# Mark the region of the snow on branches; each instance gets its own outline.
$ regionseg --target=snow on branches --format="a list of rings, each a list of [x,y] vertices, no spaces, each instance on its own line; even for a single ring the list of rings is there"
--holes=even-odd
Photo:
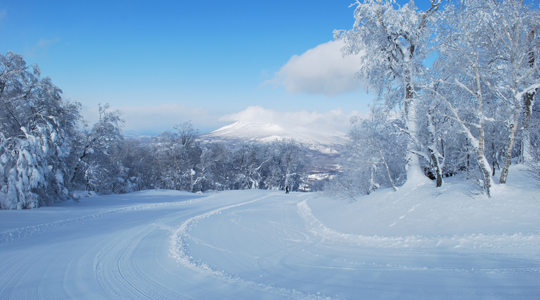
[[[409,140],[407,147],[408,181],[415,182],[420,169],[437,179],[437,186],[442,186],[442,178],[463,170],[479,169],[481,176],[474,176],[489,197],[494,182],[495,168],[502,167],[499,183],[505,184],[511,160],[516,157],[523,161],[532,160],[533,133],[530,125],[536,93],[540,86],[539,65],[536,58],[539,48],[539,10],[527,2],[518,0],[504,0],[488,1],[478,0],[448,1],[444,6],[441,0],[431,0],[431,7],[425,11],[419,10],[412,1],[400,7],[394,0],[365,0],[356,2],[355,21],[351,30],[335,32],[335,37],[344,40],[347,45],[342,49],[345,55],[363,53],[358,75],[367,85],[370,90],[375,90],[387,109],[400,111],[405,125],[403,132]]]
[[[33,208],[53,203],[69,198],[65,182],[70,170],[66,162],[70,154],[75,135],[76,125],[80,119],[78,103],[71,103],[63,101],[61,97],[61,91],[58,87],[54,86],[49,78],[40,79],[40,69],[36,66],[27,66],[22,56],[9,52],[0,56],[0,207],[11,209]]]

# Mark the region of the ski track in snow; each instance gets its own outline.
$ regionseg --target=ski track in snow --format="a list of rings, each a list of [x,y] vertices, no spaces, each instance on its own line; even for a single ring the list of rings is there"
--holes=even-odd
[[[164,203],[150,204],[126,207],[84,216],[82,217],[63,220],[42,224],[12,229],[0,232],[0,244],[23,238],[38,233],[42,233],[58,228],[65,227],[69,225],[78,224],[87,222],[122,213],[139,210],[143,210],[160,207],[186,205],[199,201],[203,198],[198,199],[168,203]]]
[[[325,214],[332,213],[316,202],[316,195],[309,193],[280,193],[272,191],[238,191],[220,193],[197,199],[148,204],[142,203],[115,209],[103,207],[101,212],[54,222],[56,214],[47,214],[49,223],[0,231],[0,299],[330,299],[335,298],[364,299],[536,299],[540,292],[540,262],[538,258],[540,238],[534,229],[516,235],[490,234],[383,236],[345,233],[329,227],[342,228]],[[389,220],[400,219],[401,211]],[[74,230],[54,230],[68,226]],[[414,211],[418,204],[404,210]],[[100,210],[99,202],[92,208]]]
[[[176,229],[171,236],[170,247],[170,256],[183,266],[207,276],[211,276],[216,277],[226,282],[251,288],[259,290],[264,292],[297,299],[331,299],[333,298],[322,295],[307,294],[294,290],[272,286],[243,279],[237,276],[230,275],[221,270],[214,270],[206,263],[200,260],[194,259],[188,252],[187,242],[191,239],[189,232],[200,220],[207,218],[213,215],[218,214],[225,210],[238,207],[256,202],[269,197],[273,195],[268,195],[249,201],[219,208],[211,211],[191,218],[187,220]]]
[[[303,218],[309,231],[327,240],[347,242],[367,247],[384,248],[408,248],[412,247],[419,248],[448,248],[465,249],[513,247],[534,247],[539,248],[540,242],[540,234],[528,234],[526,235],[519,233],[512,235],[495,235],[475,234],[449,237],[445,236],[433,237],[427,237],[418,235],[414,236],[389,237],[379,236],[371,236],[343,233],[327,227],[314,216],[311,209],[307,203],[308,198],[297,204],[298,211],[299,215]]]

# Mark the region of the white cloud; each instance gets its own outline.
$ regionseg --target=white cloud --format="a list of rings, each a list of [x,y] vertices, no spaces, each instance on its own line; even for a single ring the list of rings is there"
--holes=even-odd
[[[266,84],[282,86],[290,93],[294,94],[298,93],[317,94],[321,94],[331,96],[356,90],[362,86],[361,82],[354,76],[360,67],[360,56],[342,56],[341,49],[345,44],[341,41],[330,41],[307,51],[299,56],[295,55],[275,74],[274,78],[263,83]]]
[[[348,132],[350,125],[350,118],[353,116],[365,116],[357,111],[353,111],[347,114],[339,108],[325,112],[309,111],[305,110],[295,111],[278,111],[257,106],[252,106],[240,112],[223,116],[220,119],[221,121],[238,122],[274,123],[289,131],[301,133],[323,133],[341,135]]]

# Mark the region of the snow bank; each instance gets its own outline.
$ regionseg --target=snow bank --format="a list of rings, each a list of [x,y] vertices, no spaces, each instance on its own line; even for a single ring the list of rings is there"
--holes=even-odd
[[[311,232],[330,240],[345,241],[368,247],[399,248],[418,247],[422,248],[461,249],[487,248],[514,251],[518,248],[525,248],[536,251],[540,248],[540,223],[537,218],[540,214],[540,188],[528,179],[528,175],[522,166],[513,166],[507,185],[496,185],[493,190],[493,195],[490,199],[479,193],[473,185],[462,178],[448,178],[442,188],[435,188],[433,184],[401,187],[397,192],[387,189],[380,190],[368,196],[359,197],[356,202],[346,202],[323,196],[298,203],[298,210]]]

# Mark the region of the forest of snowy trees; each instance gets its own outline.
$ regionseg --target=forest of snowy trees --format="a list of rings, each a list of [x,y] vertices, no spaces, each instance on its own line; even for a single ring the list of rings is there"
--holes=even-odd
[[[505,184],[511,162],[526,163],[535,177],[540,178],[540,109],[537,92],[540,87],[539,54],[539,10],[529,2],[518,0],[431,0],[431,7],[425,11],[418,10],[413,1],[400,7],[394,0],[366,0],[356,3],[353,29],[335,32],[335,37],[345,42],[344,55],[361,55],[358,77],[377,98],[369,118],[353,120],[348,142],[341,154],[342,173],[326,183],[326,189],[350,198],[360,194],[368,194],[381,186],[396,189],[403,185],[431,179],[436,187],[443,186],[445,177],[463,174],[489,196],[497,173],[500,184]],[[129,139],[122,137],[122,116],[107,105],[99,106],[99,122],[89,127],[80,115],[80,104],[63,100],[59,89],[47,78],[40,78],[40,69],[34,65],[28,66],[20,55],[9,52],[0,57],[0,209],[34,208],[73,198],[72,190],[85,190],[108,194],[160,188],[190,191],[245,189],[284,189],[287,185],[293,191],[305,188],[310,163],[306,148],[292,139],[271,143],[246,143],[232,147],[224,143],[200,141],[196,130],[187,122],[150,140]]]
[[[122,132],[123,121],[118,111],[111,111],[108,105],[99,106],[99,122],[89,127],[80,115],[80,104],[64,101],[61,96],[61,90],[53,84],[49,78],[40,78],[40,69],[35,65],[27,66],[22,56],[9,52],[0,56],[0,173],[0,207],[4,209],[34,208],[73,198],[72,192],[79,190],[95,191],[102,194],[121,193],[157,188],[191,191],[246,189],[284,189],[287,185],[292,191],[303,189],[306,182],[309,157],[304,146],[292,140],[284,140],[266,144],[248,142],[236,147],[217,142],[202,142],[198,140],[198,133],[189,122],[175,126],[173,132],[165,132],[150,140],[124,138]]]
[[[82,135],[82,142],[77,148],[77,160],[72,182],[73,187],[79,190],[89,190],[104,194],[113,193],[122,193],[150,189],[170,189],[194,192],[212,190],[217,191],[239,189],[275,189],[284,190],[287,185],[294,190],[302,189],[307,181],[308,159],[306,155],[306,148],[292,140],[284,140],[266,144],[249,142],[233,147],[222,142],[203,142],[198,139],[199,132],[188,122],[174,126],[174,130],[165,132],[149,140],[128,138],[123,138],[120,131],[115,130],[121,122],[117,112],[108,112],[106,107],[100,107],[100,121]]]
[[[539,10],[529,2],[520,0],[469,0],[451,1],[431,0],[431,7],[424,12],[416,8],[413,1],[400,7],[394,0],[367,0],[356,3],[355,20],[352,30],[335,31],[335,38],[345,41],[344,55],[362,55],[362,63],[357,74],[370,91],[377,93],[379,99],[372,109],[370,120],[354,120],[354,126],[349,135],[351,139],[342,162],[346,172],[331,184],[331,188],[342,193],[367,193],[381,186],[395,187],[406,182],[416,182],[428,176],[435,180],[437,186],[442,186],[444,176],[466,173],[468,179],[474,180],[489,197],[494,175],[499,171],[500,184],[505,184],[511,162],[516,160],[527,164],[537,172],[539,137],[539,106],[536,100],[540,83],[538,55]]]
[[[539,106],[536,100],[540,81],[538,53],[539,47],[539,10],[528,1],[518,0],[464,0],[454,1],[430,0],[432,6],[426,11],[419,10],[412,1],[402,7],[392,0],[367,0],[357,2],[354,14],[356,21],[351,30],[335,31],[335,38],[345,41],[344,55],[362,55],[362,63],[357,74],[371,92],[377,93],[378,99],[368,120],[355,120],[343,161],[345,173],[330,184],[330,188],[349,196],[369,192],[381,186],[393,187],[431,177],[437,186],[443,185],[443,177],[465,172],[467,178],[475,181],[484,193],[490,195],[496,172],[500,172],[499,183],[505,184],[511,161],[525,163],[538,173],[539,149]]]

